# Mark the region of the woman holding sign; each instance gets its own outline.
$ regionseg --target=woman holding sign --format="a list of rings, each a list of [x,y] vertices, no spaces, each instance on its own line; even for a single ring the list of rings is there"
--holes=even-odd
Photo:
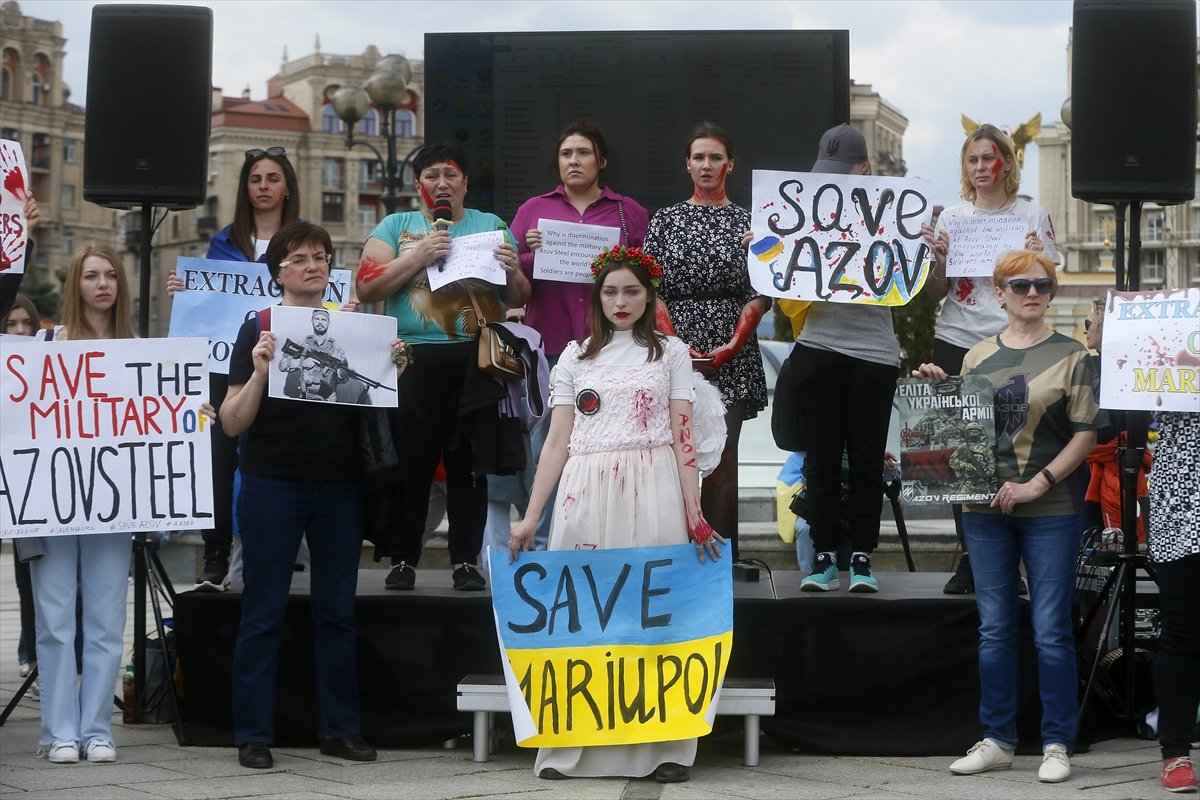
[[[92,762],[111,762],[117,759],[111,728],[113,692],[122,658],[131,545],[129,533],[43,536],[44,556],[29,562],[36,616],[36,647],[41,694],[41,741],[50,763],[76,763],[83,757]],[[52,333],[53,340],[99,340],[136,338],[130,317],[130,292],[120,256],[109,246],[90,244],[74,252],[64,284],[62,322]],[[83,620],[82,671],[77,675],[75,644],[77,593],[81,596]]]
[[[725,542],[706,521],[699,502],[696,448],[692,437],[693,385],[687,345],[655,330],[655,290],[663,272],[661,266],[636,248],[604,250],[595,260],[588,339],[568,344],[556,368],[551,397],[552,412],[550,429],[525,518],[511,530],[510,557],[532,546],[537,521],[560,477],[548,549],[600,549],[677,544],[693,540],[699,560],[719,558],[719,543]],[[660,783],[685,781],[696,751],[696,739],[646,744],[539,749],[534,771],[542,778],[652,775]]]
[[[699,123],[691,132],[685,148],[685,167],[694,185],[693,195],[687,200],[654,213],[646,238],[646,251],[663,262],[664,272],[661,294],[667,312],[660,321],[666,332],[677,335],[688,345],[694,365],[720,390],[726,407],[726,442],[720,464],[703,482],[702,500],[706,517],[733,542],[733,556],[737,558],[738,496],[738,446],[742,421],[753,418],[766,407],[767,394],[764,370],[755,331],[771,302],[752,289],[747,272],[744,238],[750,227],[750,213],[730,201],[725,192],[726,178],[734,168],[733,146],[727,133],[715,124]]]
[[[1092,392],[1093,369],[1086,349],[1074,339],[1057,333],[1045,324],[1046,309],[1057,290],[1055,262],[1044,253],[1022,250],[1006,253],[994,269],[993,293],[1009,325],[967,351],[961,373],[987,375],[995,389],[996,467],[1000,488],[989,505],[966,505],[962,521],[971,558],[979,617],[980,720],[985,737],[949,768],[956,775],[1010,768],[1017,742],[1019,598],[1017,581],[1019,564],[1024,563],[1029,579],[1031,618],[1038,663],[1043,759],[1038,775],[1041,782],[1061,782],[1070,776],[1069,753],[1075,741],[1079,714],[1077,669],[1072,617],[1081,511],[1078,492],[1072,491],[1067,480],[1095,445],[1096,431],[1106,420]],[[924,364],[912,375],[943,380],[948,372],[938,364]]]
[[[949,228],[954,218],[978,216],[1004,217],[1015,216],[1027,221],[1024,249],[1046,253],[1056,264],[1060,259],[1055,244],[1053,225],[1046,210],[1017,196],[1020,184],[1020,168],[1012,141],[1006,134],[991,124],[983,124],[966,138],[960,153],[962,196],[967,202],[949,207],[938,218],[936,230],[923,225],[923,232],[934,253],[935,261],[926,283],[926,290],[935,301],[945,300],[937,321],[932,360],[951,374],[960,374],[963,356],[971,347],[1003,330],[1008,323],[1004,310],[996,299],[988,268],[981,277],[947,277],[947,256],[953,246]],[[947,594],[971,593],[973,586],[962,526],[962,505],[952,505],[963,554],[956,571],[944,589]]]

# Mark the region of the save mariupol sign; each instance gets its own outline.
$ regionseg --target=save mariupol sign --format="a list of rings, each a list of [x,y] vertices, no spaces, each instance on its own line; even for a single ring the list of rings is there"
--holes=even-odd
[[[586,551],[525,552],[511,565],[507,551],[489,550],[494,609],[516,737],[522,747],[549,747],[626,744],[694,738],[710,732],[732,644],[732,574],[727,546],[718,562],[700,564],[693,545]]]

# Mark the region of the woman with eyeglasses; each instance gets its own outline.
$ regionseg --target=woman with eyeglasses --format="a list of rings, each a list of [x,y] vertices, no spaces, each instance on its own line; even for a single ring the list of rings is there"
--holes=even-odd
[[[321,753],[355,761],[374,761],[377,752],[363,740],[358,691],[355,602],[364,519],[357,432],[358,406],[301,402],[267,396],[267,380],[276,345],[268,311],[242,324],[231,356],[228,393],[220,413],[225,435],[241,438],[241,488],[237,504],[244,564],[244,586],[232,677],[233,727],[242,767],[269,768],[273,763],[276,684],[282,628],[298,547],[306,531],[310,550],[317,730]],[[265,255],[272,280],[281,288],[284,306],[320,309],[329,278],[331,239],[323,228],[298,220],[277,230]]]
[[[264,261],[270,239],[281,227],[298,219],[300,204],[297,176],[284,147],[275,146],[265,149],[247,149],[239,179],[233,222],[212,236],[206,259],[243,262]],[[203,571],[195,580],[195,589],[202,591],[222,591],[228,584],[233,536],[233,487],[238,464],[237,440],[223,434],[219,422],[212,429],[212,464],[214,503],[213,528],[202,531],[205,546]],[[218,409],[228,390],[228,380],[225,374],[210,372],[210,397]],[[183,281],[173,271],[168,277],[168,292],[173,293],[185,289]]]
[[[1002,256],[993,273],[993,293],[1009,324],[970,349],[963,360],[962,374],[987,375],[995,391],[996,471],[1000,486],[991,503],[964,506],[963,526],[970,553],[979,618],[980,721],[985,736],[949,769],[958,775],[1010,768],[1017,743],[1016,716],[1018,700],[1020,606],[1017,581],[1019,565],[1023,562],[1029,579],[1030,613],[1038,664],[1043,757],[1038,776],[1041,782],[1061,782],[1070,776],[1069,754],[1075,741],[1079,715],[1077,669],[1072,614],[1080,523],[1079,493],[1069,488],[1067,480],[1096,444],[1096,431],[1107,421],[1093,394],[1093,368],[1086,348],[1074,339],[1054,331],[1045,322],[1046,309],[1057,290],[1055,262],[1044,253],[1021,249]],[[927,362],[912,375],[945,380],[947,369]]]
[[[1020,167],[1011,138],[992,124],[983,124],[968,136],[961,147],[960,158],[962,196],[966,202],[948,207],[939,216],[936,229],[927,225],[921,228],[933,252],[935,262],[926,284],[926,290],[935,301],[945,300],[936,324],[932,360],[951,374],[959,374],[965,353],[977,343],[1000,332],[1008,323],[1004,311],[996,301],[989,278],[946,277],[947,254],[952,245],[947,226],[949,218],[983,215],[1020,216],[1029,222],[1024,244],[1026,250],[1046,253],[1056,264],[1061,260],[1056,248],[1053,225],[1046,210],[1019,197]],[[963,554],[955,573],[943,589],[947,594],[967,594],[973,590],[968,554],[962,531],[962,506],[955,504],[952,509]]]

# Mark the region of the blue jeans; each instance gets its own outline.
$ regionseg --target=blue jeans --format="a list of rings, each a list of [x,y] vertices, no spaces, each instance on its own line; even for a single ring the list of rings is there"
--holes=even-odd
[[[974,581],[979,618],[979,670],[981,686],[980,719],[986,737],[1011,750],[1017,745],[1016,717],[1018,701],[1019,562],[1024,562],[1027,575],[1042,708],[1041,734],[1043,747],[1058,743],[1071,750],[1076,739],[1079,711],[1076,655],[1071,614],[1079,539],[1079,519],[1074,515],[1031,517],[966,512],[962,518]]]
[[[57,741],[75,742],[84,747],[92,740],[112,741],[111,721],[116,680],[121,665],[132,541],[128,533],[44,536],[45,556],[29,563],[36,611],[38,669],[41,695],[41,745],[47,746]],[[83,626],[82,671],[76,675],[77,595],[82,599]]]
[[[314,633],[317,733],[322,740],[361,734],[357,665],[355,598],[364,522],[361,489],[356,481],[291,482],[243,474],[236,507],[242,542],[244,586],[240,622],[234,657],[232,689],[234,742],[273,744],[278,655],[288,597],[300,541],[306,532],[311,561],[311,606]]]

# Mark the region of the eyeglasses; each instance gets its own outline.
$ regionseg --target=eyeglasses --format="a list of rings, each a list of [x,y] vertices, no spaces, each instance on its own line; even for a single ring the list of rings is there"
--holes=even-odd
[[[276,146],[265,149],[260,149],[256,148],[245,151],[245,159],[248,161],[255,161],[261,158],[266,157],[279,158],[286,157],[286,149],[280,146]]]
[[[328,253],[318,253],[310,257],[306,255],[297,256],[291,259],[279,262],[280,268],[291,266],[297,266],[301,268],[305,268],[311,263],[319,267],[331,263],[332,254]]]
[[[1019,278],[1017,279],[1012,279],[1004,283],[1004,286],[1011,289],[1015,294],[1022,295],[1027,295],[1031,287],[1036,289],[1038,294],[1048,294],[1052,292],[1054,288],[1054,281],[1048,278],[1044,278],[1032,280]]]
[[[1090,331],[1094,327],[1099,329],[1100,323],[1099,321],[1093,322],[1093,320],[1089,318],[1090,319],[1085,319],[1083,325],[1085,332]]]

